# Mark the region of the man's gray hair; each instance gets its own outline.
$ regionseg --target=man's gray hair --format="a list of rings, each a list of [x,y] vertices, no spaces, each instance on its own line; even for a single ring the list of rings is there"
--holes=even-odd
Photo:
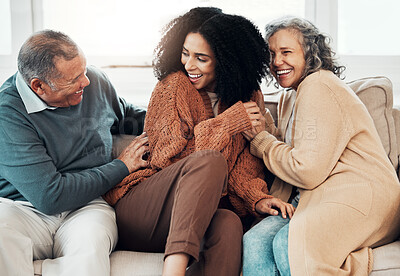
[[[49,85],[52,89],[56,89],[53,80],[61,76],[55,66],[55,62],[56,58],[62,58],[66,60],[71,60],[79,55],[79,48],[75,42],[69,37],[63,33],[51,30],[44,30],[34,34],[24,42],[19,52],[18,59],[18,70],[27,84],[29,85],[32,79],[37,78],[43,81]]]

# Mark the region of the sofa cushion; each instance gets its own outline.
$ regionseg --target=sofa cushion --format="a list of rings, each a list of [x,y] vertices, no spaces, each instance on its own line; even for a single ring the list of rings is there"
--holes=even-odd
[[[375,124],[375,126],[381,139],[382,143],[387,154],[395,169],[397,170],[399,161],[398,158],[397,139],[396,137],[394,121],[392,113],[393,103],[392,83],[388,78],[379,76],[377,77],[371,77],[355,80],[348,83],[348,84],[355,92],[367,108]]]
[[[120,154],[132,141],[136,136],[132,135],[120,134],[116,135],[113,135],[112,157],[113,159],[117,158]]]
[[[150,253],[127,251],[115,251],[110,255],[111,272],[111,276],[161,276],[162,273],[164,253]]]
[[[389,276],[396,275],[400,275],[400,241],[396,241],[389,244],[373,249],[374,262],[373,263],[373,270],[370,276],[382,276],[386,275]]]

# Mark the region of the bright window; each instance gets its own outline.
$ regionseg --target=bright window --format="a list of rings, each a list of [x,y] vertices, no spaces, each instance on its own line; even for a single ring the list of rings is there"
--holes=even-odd
[[[0,0],[0,35],[1,39],[0,48],[0,55],[10,55],[12,51],[11,23],[10,2],[9,0]]]
[[[400,55],[400,37],[397,33],[400,28],[399,14],[400,8],[400,2],[397,0],[381,0],[377,1],[355,0],[338,0],[338,53],[345,55]]]
[[[253,0],[249,1],[237,0],[170,0],[166,1],[154,0],[139,1],[123,0],[70,0],[66,1],[42,0],[43,6],[43,28],[48,28],[60,30],[71,36],[81,47],[88,57],[89,63],[101,65],[111,64],[126,65],[150,65],[153,51],[160,38],[160,31],[170,20],[196,6],[214,6],[222,8],[224,12],[239,14],[247,17],[260,26],[261,32],[268,20],[287,14],[305,16],[305,0],[278,1],[274,0]]]

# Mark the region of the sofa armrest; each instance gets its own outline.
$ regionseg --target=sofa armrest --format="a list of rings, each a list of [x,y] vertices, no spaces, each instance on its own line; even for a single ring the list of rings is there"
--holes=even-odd
[[[400,160],[400,107],[395,107],[394,109],[393,107],[392,113],[394,121],[395,130],[396,136],[397,149],[398,157],[399,162]],[[397,172],[398,174],[399,180],[400,178],[400,167],[399,167]]]

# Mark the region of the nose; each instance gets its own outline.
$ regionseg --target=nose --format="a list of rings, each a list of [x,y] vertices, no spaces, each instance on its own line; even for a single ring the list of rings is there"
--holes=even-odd
[[[86,74],[85,74],[81,83],[81,85],[82,89],[90,84],[90,81]]]
[[[184,65],[186,71],[189,71],[194,69],[195,68],[195,64],[193,60],[193,58],[189,57]]]
[[[273,59],[273,65],[278,67],[279,66],[283,64],[283,60],[281,55],[278,54],[274,56]]]

